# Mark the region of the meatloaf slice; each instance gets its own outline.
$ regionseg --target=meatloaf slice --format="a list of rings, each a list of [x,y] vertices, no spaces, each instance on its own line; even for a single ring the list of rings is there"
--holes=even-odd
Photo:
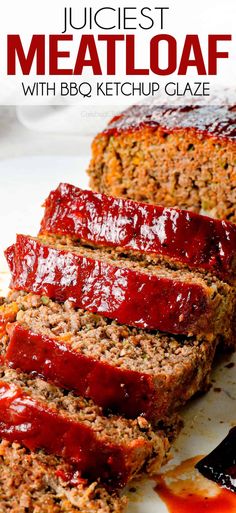
[[[0,443],[0,509],[1,513],[123,513],[126,505],[126,498],[120,498],[114,494],[109,494],[100,484],[95,482],[90,484],[84,479],[82,479],[73,471],[73,467],[67,464],[60,458],[45,454],[42,450],[35,453],[30,453],[27,449],[16,443],[11,443],[3,439]]]
[[[120,323],[142,328],[157,329],[171,333],[203,336],[210,338],[221,334],[227,342],[232,342],[233,319],[235,308],[235,293],[232,287],[214,278],[205,277],[183,270],[177,271],[140,262],[133,262],[126,258],[116,258],[99,249],[94,250],[82,247],[70,247],[21,235],[17,235],[17,243],[7,250],[6,254],[12,274],[11,288],[44,295],[61,302],[71,300],[75,307],[80,307],[116,320]]]
[[[216,342],[202,341],[147,332],[119,325],[115,322],[88,312],[74,309],[72,304],[68,301],[64,304],[58,304],[45,297],[12,292],[9,296],[8,302],[0,308],[0,319],[11,320],[12,324],[8,324],[7,329],[10,340],[2,338],[3,351],[6,355],[6,362],[10,367],[40,376],[53,383],[92,399],[106,411],[110,410],[130,418],[135,418],[140,415],[145,416],[155,424],[176,412],[194,393],[205,388],[208,382],[215,350]]]
[[[169,443],[163,432],[159,431],[154,432],[146,419],[129,420],[116,416],[103,416],[101,409],[92,402],[81,397],[76,397],[38,378],[33,378],[3,366],[0,370],[0,437],[22,444],[30,450],[44,449],[48,453],[57,455],[74,464],[76,469],[84,477],[92,480],[100,478],[108,486],[115,489],[123,486],[139,472],[145,468],[149,474],[158,470],[165,458],[166,452],[169,448]]]
[[[115,196],[154,203],[170,207],[177,207],[236,222],[236,105],[208,106],[160,106],[153,104],[139,104],[129,108],[119,116],[115,117],[104,131],[96,136],[92,146],[92,157],[89,168],[90,183],[93,190]]]
[[[81,189],[69,184],[61,183],[58,188],[50,193],[45,203],[45,212],[41,224],[40,234],[43,236],[52,234],[71,238],[74,243],[83,242],[92,245],[114,249],[129,254],[130,258],[135,256],[143,260],[166,263],[173,267],[187,267],[191,269],[197,269],[217,275],[225,281],[235,281],[236,269],[236,228],[235,224],[198,215],[188,211],[135,202],[131,200],[110,197],[103,194]]]

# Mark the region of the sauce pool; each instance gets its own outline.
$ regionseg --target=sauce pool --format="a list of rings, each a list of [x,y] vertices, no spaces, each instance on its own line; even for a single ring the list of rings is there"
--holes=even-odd
[[[196,464],[203,456],[197,456],[184,461],[176,467],[169,470],[157,477],[157,485],[154,489],[168,508],[169,513],[236,513],[236,495],[233,493],[206,479],[194,468]]]

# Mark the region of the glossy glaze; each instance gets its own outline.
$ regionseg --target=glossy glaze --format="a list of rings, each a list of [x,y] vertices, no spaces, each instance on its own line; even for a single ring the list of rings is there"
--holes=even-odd
[[[74,469],[72,465],[67,465],[67,466],[66,470],[62,468],[58,468],[55,473],[56,477],[60,478],[70,486],[74,487],[75,486],[84,485],[84,486],[88,485],[88,480],[80,477],[80,473],[76,470]]]
[[[235,513],[236,509],[236,495],[229,491],[221,488],[200,476],[197,471],[194,471],[194,466],[200,457],[196,457],[185,461],[172,470],[168,471],[162,475],[157,477],[157,482],[156,491],[167,507],[169,513]]]
[[[183,282],[168,278],[164,278],[111,264],[100,260],[89,258],[69,250],[51,247],[27,236],[18,235],[16,244],[6,250],[6,255],[12,275],[11,288],[47,296],[60,302],[68,300],[73,302],[74,307],[80,307],[116,320],[120,323],[141,328],[158,329],[172,333],[188,334],[197,332],[201,329],[211,332],[213,319],[206,291],[200,284]]]
[[[70,344],[35,333],[16,323],[10,331],[10,340],[6,354],[6,362],[11,368],[20,369],[24,372],[36,374],[68,390],[73,390],[78,394],[93,399],[95,403],[107,410],[108,409],[131,418],[135,418],[142,414],[151,419],[156,419],[158,415],[166,415],[168,406],[165,393],[161,398],[162,391],[156,392],[153,384],[152,377],[138,372],[126,370],[95,359],[72,350]]]
[[[195,105],[183,106],[169,106],[171,107],[149,104],[151,105],[139,104],[129,108],[119,116],[114,117],[111,121],[108,127],[104,132],[110,135],[117,134],[123,132],[131,132],[144,127],[155,129],[159,127],[165,128],[167,132],[179,129],[187,129],[192,128],[201,133],[220,139],[236,141],[236,105],[207,105],[199,106]]]
[[[197,268],[205,270],[228,280],[236,270],[236,224],[213,219],[186,211],[172,208],[167,208],[110,197],[105,195],[82,190],[69,184],[60,184],[56,190],[51,192],[45,203],[45,212],[41,227],[41,234],[48,234],[67,235],[99,246],[112,247],[120,247],[127,250],[161,257],[167,260],[186,265],[191,268]]]
[[[129,470],[126,465],[125,460],[126,451],[116,444],[99,441],[95,434],[89,426],[78,421],[66,417],[37,400],[32,398],[26,394],[16,385],[0,381],[0,436],[9,440],[21,443],[32,451],[38,448],[42,448],[49,452],[63,457],[70,462],[86,477],[93,479],[100,477],[108,486],[124,486],[129,476]]]

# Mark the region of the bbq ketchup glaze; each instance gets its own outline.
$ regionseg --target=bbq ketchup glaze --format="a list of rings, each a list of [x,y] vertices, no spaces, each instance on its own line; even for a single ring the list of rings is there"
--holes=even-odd
[[[167,133],[177,131],[183,129],[192,130],[213,138],[223,139],[234,142],[236,141],[236,105],[196,105],[174,106],[169,107],[157,105],[138,104],[129,108],[121,114],[113,118],[110,122],[108,128],[102,133],[110,135],[115,135],[122,132],[132,132],[141,128],[145,127],[156,130],[159,127],[165,128]]]
[[[105,410],[111,410],[130,418],[136,418],[143,413],[150,420],[162,417],[166,415],[170,406],[165,393],[162,393],[161,386],[159,391],[155,391],[152,376],[139,372],[122,369],[72,350],[70,344],[36,333],[16,323],[9,330],[10,341],[7,348],[5,360],[10,367],[16,369],[20,368],[23,372],[36,374],[66,389],[71,390],[82,396],[90,398]]]
[[[122,487],[126,484],[130,476],[129,459],[129,447],[99,440],[89,426],[77,420],[68,417],[27,394],[17,385],[0,380],[0,436],[12,442],[15,441],[21,443],[32,451],[43,447],[47,452],[61,456],[73,464],[74,469],[81,471],[82,476],[93,480],[99,478],[111,488]],[[139,442],[141,447],[143,442],[140,438]]]
[[[66,236],[102,247],[117,248],[121,250],[128,250],[131,256],[140,253],[154,257],[160,257],[165,260],[192,268],[200,269],[216,275],[225,280],[233,279],[236,269],[236,224],[214,219],[176,208],[167,208],[108,196],[90,191],[80,189],[74,186],[61,183],[57,189],[51,192],[45,203],[45,213],[41,225],[40,235],[50,234]]]
[[[212,334],[215,329],[215,313],[210,300],[211,289],[200,283],[171,279],[154,274],[137,271],[127,267],[119,267],[106,261],[88,257],[75,251],[52,247],[28,236],[18,235],[16,244],[10,247],[5,253],[12,273],[11,287],[17,290],[21,290],[47,296],[60,302],[68,300],[72,301],[74,307],[80,307],[116,320],[120,323],[140,328],[157,329],[176,334],[192,334],[197,333]]]

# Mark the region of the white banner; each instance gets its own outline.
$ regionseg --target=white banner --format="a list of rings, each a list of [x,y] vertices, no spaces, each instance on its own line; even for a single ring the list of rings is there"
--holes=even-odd
[[[179,100],[215,101],[220,91],[225,95],[225,87],[235,91],[236,79],[236,62],[235,29],[236,9],[235,0],[229,0],[223,3],[217,0],[200,0],[193,2],[186,0],[141,1],[127,0],[112,3],[108,1],[48,0],[37,2],[30,0],[9,0],[0,6],[0,105],[57,105],[104,106],[128,104],[155,96],[159,100],[168,102]]]

